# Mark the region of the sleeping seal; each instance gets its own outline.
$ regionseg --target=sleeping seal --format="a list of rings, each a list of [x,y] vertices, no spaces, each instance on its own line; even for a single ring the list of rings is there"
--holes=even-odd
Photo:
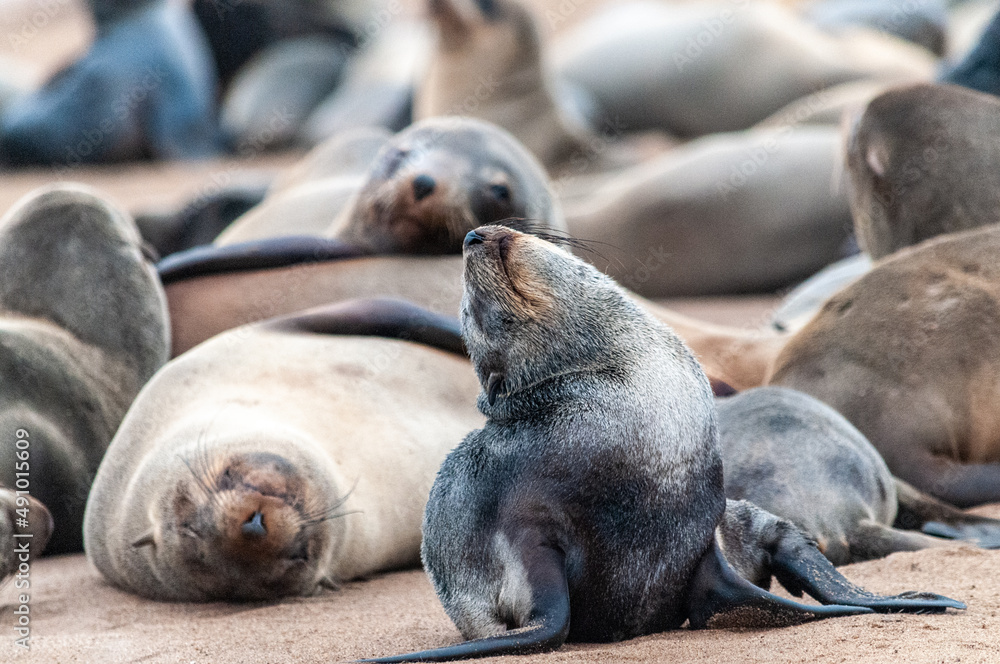
[[[996,258],[1000,249],[1000,227],[991,226],[933,238],[913,247],[905,248],[877,262],[871,271],[830,298],[812,320],[789,340],[776,359],[770,383],[804,391],[836,409],[864,434],[880,453],[893,474],[929,494],[959,507],[1000,501],[1000,385],[1000,272]]]
[[[923,48],[869,31],[835,38],[773,3],[731,0],[727,2],[695,3],[631,2],[607,6],[578,25],[561,33],[552,47],[555,74],[579,86],[594,96],[603,113],[602,120],[632,131],[658,129],[675,136],[688,137],[749,128],[795,100],[832,85],[865,79],[891,81],[932,78],[936,60]]]
[[[11,510],[27,509],[30,527],[35,533],[31,553],[40,553],[47,532],[52,533],[47,549],[51,554],[81,551],[84,504],[93,475],[128,406],[148,378],[168,359],[169,335],[165,296],[151,264],[142,253],[140,238],[131,220],[88,188],[62,184],[33,191],[0,220],[0,552],[0,577],[4,569],[16,523],[7,520]],[[27,490],[46,507],[18,504],[17,489]]]
[[[615,248],[609,259],[594,262],[623,285],[647,297],[687,296],[773,290],[797,281],[841,257],[850,231],[850,211],[846,195],[833,186],[841,157],[839,131],[832,127],[808,126],[719,134],[698,139],[658,158],[616,174],[586,195],[566,204],[567,225],[572,236]]]
[[[482,420],[475,407],[476,378],[462,352],[457,324],[400,302],[352,302],[286,317],[221,335],[166,365],[148,384],[127,414],[98,471],[86,509],[84,536],[88,558],[106,579],[118,587],[152,599],[181,601],[256,600],[311,594],[342,581],[419,563],[420,517],[434,474],[447,451]]]
[[[647,315],[607,277],[580,260],[542,240],[501,226],[485,226],[469,233],[465,241],[465,284],[461,315],[463,336],[482,388],[478,405],[488,419],[484,428],[472,432],[446,457],[431,491],[424,517],[422,555],[424,566],[445,609],[468,643],[373,661],[433,661],[547,651],[570,641],[614,641],[678,627],[688,618],[695,629],[736,614],[746,621],[794,622],[816,617],[880,610],[938,610],[962,604],[929,593],[880,598],[848,583],[795,527],[745,502],[726,502],[713,403],[708,381],[690,352],[670,330]],[[807,606],[776,597],[745,580],[766,584],[773,574],[796,593],[805,590],[830,606]],[[744,576],[738,576],[723,556],[723,549]]]
[[[539,231],[565,231],[561,210],[550,193],[548,179],[538,161],[507,132],[497,126],[467,117],[430,118],[413,125],[386,142],[381,133],[351,134],[352,141],[336,136],[313,150],[297,178],[291,175],[274,193],[216,240],[221,245],[286,234],[317,234],[347,243],[364,253],[459,253],[464,234],[481,224],[501,222]],[[363,147],[350,161],[353,167],[330,168],[359,145]]]
[[[746,500],[796,525],[817,543],[819,549],[835,566],[883,557],[895,551],[911,551],[949,543],[945,540],[915,531],[930,522],[930,532],[940,532],[942,527],[951,528],[955,537],[977,540],[981,546],[1000,547],[1000,521],[968,515],[925,495],[893,477],[878,452],[864,436],[836,411],[806,394],[780,387],[761,387],[717,401],[726,495],[730,500]]]

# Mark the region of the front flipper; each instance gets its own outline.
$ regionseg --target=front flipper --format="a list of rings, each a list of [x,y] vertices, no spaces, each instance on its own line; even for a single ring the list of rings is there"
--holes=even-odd
[[[805,592],[821,603],[866,607],[878,612],[916,612],[920,613],[941,612],[948,608],[965,609],[963,603],[936,594],[912,591],[892,596],[877,595],[855,585],[838,572],[813,543],[794,525],[745,501],[727,501],[727,509],[719,529],[727,556],[732,552],[737,561],[735,566],[745,578],[749,578],[759,585],[769,580],[772,575],[793,595],[800,596]]]
[[[716,627],[787,626],[801,623],[812,619],[870,613],[871,609],[852,606],[809,606],[771,594],[741,577],[725,560],[717,543],[714,539],[712,546],[700,563],[695,575],[689,596],[689,620],[691,629],[702,629],[711,626]]]
[[[54,526],[50,512],[43,504],[31,496],[18,496],[14,490],[0,486],[0,554],[0,587],[6,579],[17,571],[19,564],[40,555],[44,549],[52,534]]]
[[[361,660],[367,662],[395,663],[400,662],[436,662],[494,656],[530,654],[555,650],[565,642],[570,628],[570,604],[564,556],[560,551],[547,547],[536,550],[528,561],[528,579],[532,593],[532,609],[527,622],[524,626],[496,636],[469,641],[452,646],[382,658]]]
[[[156,266],[163,286],[179,281],[216,274],[279,268],[288,266],[354,258],[365,255],[363,251],[342,241],[311,236],[286,236],[222,246],[209,245],[191,248],[166,257]]]
[[[306,311],[272,319],[262,324],[265,328],[292,333],[363,336],[374,336],[408,340],[466,357],[459,321],[454,318],[434,313],[406,301],[389,298],[361,298],[313,308]]]

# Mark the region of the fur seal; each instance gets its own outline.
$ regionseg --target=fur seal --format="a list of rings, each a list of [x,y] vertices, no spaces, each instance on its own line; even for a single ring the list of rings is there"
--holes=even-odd
[[[319,34],[278,41],[258,53],[240,69],[229,86],[221,103],[220,124],[225,139],[237,154],[251,154],[263,151],[290,147],[307,117],[340,83],[348,61],[348,56],[342,42]]]
[[[458,253],[464,233],[482,224],[501,222],[540,232],[565,231],[561,209],[552,196],[544,169],[509,133],[496,126],[472,118],[450,117],[424,120],[399,133],[381,147],[363,173],[363,181],[359,183],[354,174],[320,168],[323,177],[318,176],[315,168],[303,167],[298,185],[292,189],[289,180],[269,199],[219,238],[219,244],[256,239],[271,234],[289,234],[278,230],[279,225],[299,233],[316,233],[352,245],[365,253]],[[353,144],[337,137],[316,148],[307,161],[331,164]],[[374,150],[377,139],[365,144]]]
[[[370,20],[375,4],[367,0],[339,0],[332,2],[324,0],[250,0],[192,0],[191,5],[200,26],[206,36],[218,73],[221,89],[226,90],[247,64],[263,51],[284,41],[313,36],[329,39],[341,45],[345,51],[356,47],[359,33],[363,23]]]
[[[937,56],[944,55],[946,48],[946,35],[948,19],[946,4],[940,0],[818,0],[808,3],[803,9],[803,15],[811,23],[823,29],[835,33],[860,28],[867,28],[890,34],[921,46]]]
[[[836,84],[863,79],[931,79],[936,62],[923,48],[874,33],[835,37],[822,32],[787,10],[770,3],[737,0],[721,3],[674,3],[634,2],[608,7],[560,35],[552,47],[556,74],[590,91],[603,111],[603,120],[631,130],[659,129],[676,136],[689,137],[748,128],[797,99]]]
[[[488,422],[470,434],[445,458],[431,491],[424,517],[421,558],[440,600],[467,643],[374,661],[434,661],[554,650],[567,641],[615,641],[678,627],[689,618],[694,629],[707,626],[717,614],[749,613],[776,622],[880,610],[961,607],[958,602],[927,594],[879,598],[849,584],[793,526],[746,503],[725,501],[714,406],[708,382],[693,356],[675,334],[642,311],[619,287],[595,268],[543,240],[500,226],[485,226],[467,234],[461,330],[482,388],[478,405]],[[737,558],[736,567],[760,584],[776,576],[796,592],[806,591],[832,606],[807,606],[776,597],[738,576],[721,553]]]
[[[72,169],[82,163],[107,162],[150,157],[160,159],[187,159],[207,157],[218,152],[218,134],[215,119],[216,80],[210,53],[188,7],[182,3],[148,0],[141,2],[93,0],[90,4],[97,22],[97,37],[86,54],[50,79],[42,88],[11,103],[0,119],[0,162],[10,165],[50,164]]]
[[[414,112],[417,119],[449,115],[470,115],[484,119],[508,130],[533,152],[550,172],[566,165],[570,159],[593,157],[588,142],[588,130],[560,108],[553,93],[553,84],[542,57],[543,48],[542,39],[534,16],[527,8],[512,0],[428,0],[429,14],[438,31],[437,45],[423,79],[416,90]]]
[[[599,113],[590,95],[579,86],[552,76],[536,16],[518,0],[430,0],[429,13],[438,30],[438,40],[425,74],[415,92],[415,118],[462,115],[480,118],[505,128],[528,148],[557,180],[589,175],[602,176],[643,161],[674,147],[674,141],[661,133],[649,132],[642,136],[624,135],[626,128],[615,122],[592,123]]]
[[[883,557],[895,551],[911,551],[949,543],[945,540],[915,531],[930,522],[932,532],[939,524],[991,548],[1000,547],[1000,521],[969,515],[935,500],[895,479],[871,443],[840,414],[812,397],[788,388],[760,387],[717,401],[720,446],[723,460],[726,497],[731,500],[746,500],[781,518],[789,520],[806,533],[835,566]]]
[[[975,45],[959,62],[942,73],[939,77],[940,82],[962,86],[974,90],[995,95],[1000,94],[1000,11],[998,11],[983,31]]]
[[[431,50],[432,38],[424,21],[410,21],[397,19],[378,25],[371,35],[371,43],[364,46],[348,64],[343,81],[332,94],[320,103],[308,117],[300,130],[297,138],[299,143],[313,146],[344,132],[363,127],[381,127],[393,132],[402,130],[413,122],[413,94],[415,82],[422,76]]]
[[[850,185],[850,197],[856,235],[862,248],[876,259],[935,236],[1000,221],[1000,187],[991,186],[990,177],[1000,171],[1000,149],[981,137],[1000,132],[1000,101],[993,96],[950,85],[919,84],[891,90],[873,99],[851,125],[846,140],[847,167]]]
[[[994,226],[937,237],[879,260],[871,271],[830,298],[811,322],[789,340],[776,359],[770,383],[806,392],[835,408],[871,441],[895,476],[942,500],[961,507],[1000,501],[1000,422],[995,405],[1000,397],[1000,272],[995,258],[1000,250],[1000,229]]]
[[[616,248],[609,260],[594,262],[623,285],[649,298],[774,290],[799,280],[841,257],[852,225],[846,194],[832,189],[840,158],[840,133],[833,127],[793,127],[718,135],[695,140],[661,157],[618,174],[586,196],[566,204],[567,223],[571,236]]]
[[[229,332],[170,362],[151,380],[131,408],[99,468],[87,507],[84,534],[88,559],[114,585],[151,599],[188,601],[272,599],[289,595],[307,595],[345,580],[419,563],[420,516],[435,473],[447,451],[483,420],[474,405],[479,386],[467,360],[462,356],[457,324],[400,302],[355,302],[312,311]],[[414,339],[338,335],[376,335]]]
[[[772,327],[781,332],[796,332],[807,323],[830,297],[871,270],[872,260],[867,254],[860,253],[838,261],[824,268],[797,286],[783,298],[781,305],[774,312],[771,319]]]
[[[127,408],[143,384],[168,359],[169,331],[164,294],[150,262],[142,255],[140,238],[131,220],[90,189],[73,185],[56,185],[31,192],[0,220],[0,382],[3,386],[0,413],[0,489],[0,506],[8,507],[9,490],[26,489],[47,508],[53,522],[47,551],[57,553],[81,551],[84,503],[95,471]],[[4,558],[13,546],[6,519],[0,517],[0,545]],[[44,511],[31,505],[29,522],[34,530],[48,521]]]

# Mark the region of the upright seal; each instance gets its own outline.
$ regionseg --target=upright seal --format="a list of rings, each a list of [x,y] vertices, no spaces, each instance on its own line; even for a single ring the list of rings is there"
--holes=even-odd
[[[448,455],[432,488],[424,518],[422,560],[444,607],[468,643],[375,661],[431,661],[543,651],[557,648],[565,641],[614,641],[678,627],[688,618],[695,629],[733,613],[779,622],[880,610],[937,610],[964,605],[938,596],[909,593],[895,597],[878,597],[848,583],[795,527],[745,502],[725,502],[714,407],[708,381],[690,352],[672,332],[645,313],[604,274],[551,244],[504,227],[486,226],[469,233],[465,242],[465,289],[462,308],[463,335],[482,387],[478,405],[489,420]],[[776,597],[749,582],[768,583],[774,574],[794,592],[806,591],[830,606],[807,606]],[[723,549],[743,575],[741,579],[723,556]]]

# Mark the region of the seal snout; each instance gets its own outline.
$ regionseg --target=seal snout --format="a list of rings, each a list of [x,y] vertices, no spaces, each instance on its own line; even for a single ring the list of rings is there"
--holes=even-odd
[[[263,513],[258,509],[244,522],[241,528],[242,533],[246,538],[258,539],[266,537],[267,530],[264,524],[264,520]]]
[[[468,248],[475,245],[482,244],[484,241],[486,239],[475,230],[468,232],[465,237],[463,244],[464,248]]]
[[[426,174],[420,174],[413,178],[412,183],[414,198],[418,202],[424,199],[433,193],[436,187],[436,182],[434,178]]]

